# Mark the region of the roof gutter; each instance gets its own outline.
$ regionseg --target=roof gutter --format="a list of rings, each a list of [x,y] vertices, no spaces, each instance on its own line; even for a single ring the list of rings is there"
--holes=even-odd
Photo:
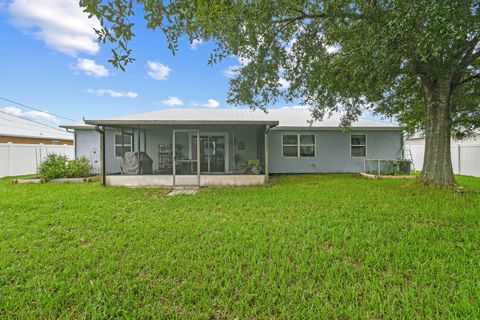
[[[277,121],[266,121],[244,120],[132,120],[110,120],[85,120],[85,124],[96,125],[269,125],[272,127],[278,126],[279,122]]]
[[[338,126],[328,126],[323,127],[315,126],[277,126],[271,129],[274,130],[340,130],[344,131],[345,129],[345,128]],[[367,131],[369,130],[376,131],[393,131],[398,131],[403,129],[400,127],[350,127],[346,129],[348,131],[363,130]]]

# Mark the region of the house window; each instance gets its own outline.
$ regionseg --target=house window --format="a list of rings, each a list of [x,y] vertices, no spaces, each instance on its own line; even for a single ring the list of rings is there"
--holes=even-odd
[[[133,136],[129,134],[123,134],[125,135],[119,134],[115,134],[115,157],[123,157],[124,153],[127,152],[131,152],[132,148]],[[123,138],[123,145],[122,142],[122,136]]]
[[[283,137],[282,145],[283,157],[315,157],[315,134],[284,134]]]
[[[351,157],[366,157],[367,152],[366,139],[366,135],[351,135]]]

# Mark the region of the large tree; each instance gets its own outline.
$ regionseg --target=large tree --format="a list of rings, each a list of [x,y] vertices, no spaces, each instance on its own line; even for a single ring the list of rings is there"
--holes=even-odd
[[[100,19],[102,26],[97,32],[101,41],[115,43],[111,63],[123,69],[133,58],[127,43],[134,37],[134,25],[131,18],[137,13],[142,14],[148,28],[162,30],[169,48],[175,53],[180,38],[185,35],[192,41],[198,39],[213,41],[216,46],[211,55],[210,63],[216,63],[226,56],[235,55],[243,61],[236,77],[232,79],[228,99],[230,103],[264,109],[279,99],[290,101],[299,99],[305,104],[312,106],[312,116],[318,119],[340,110],[344,113],[343,124],[347,126],[358,117],[365,108],[385,115],[397,117],[408,129],[424,129],[426,136],[425,156],[421,178],[422,182],[446,185],[454,184],[450,151],[451,134],[463,135],[479,127],[480,35],[480,0],[303,0],[210,1],[176,0],[80,0],[81,4],[87,12]],[[290,84],[287,90],[282,88],[281,82]]]

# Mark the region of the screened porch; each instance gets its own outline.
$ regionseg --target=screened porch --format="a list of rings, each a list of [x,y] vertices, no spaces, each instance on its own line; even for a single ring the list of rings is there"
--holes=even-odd
[[[235,185],[263,184],[268,178],[268,142],[267,137],[269,125],[263,124],[233,125],[152,125],[147,124],[137,125],[126,124],[106,125],[100,127],[104,158],[104,181],[106,185],[151,186],[161,185],[166,186]]]

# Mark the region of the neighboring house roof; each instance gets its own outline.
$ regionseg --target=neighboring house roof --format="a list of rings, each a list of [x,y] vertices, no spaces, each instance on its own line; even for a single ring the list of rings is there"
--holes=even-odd
[[[167,109],[101,120],[84,120],[88,124],[110,125],[133,124],[139,125],[144,124],[252,124],[263,124],[275,126],[279,128],[340,128],[341,114],[335,114],[331,117],[327,117],[322,121],[315,121],[310,125],[309,120],[312,119],[310,110],[306,109],[269,109],[267,113],[261,110],[239,109],[233,109],[178,108],[174,109]],[[352,124],[352,128],[383,128],[400,129],[397,124],[361,118],[358,121]]]
[[[0,135],[5,136],[20,137],[39,138],[48,139],[69,140],[73,140],[73,135],[70,133],[63,130],[29,120],[19,117],[0,111]]]

